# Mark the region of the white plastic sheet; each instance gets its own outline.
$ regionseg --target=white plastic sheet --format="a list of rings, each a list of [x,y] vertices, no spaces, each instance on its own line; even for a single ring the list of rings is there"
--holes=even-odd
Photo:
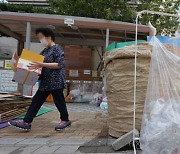
[[[176,37],[177,38],[171,38],[174,43],[170,44],[162,44],[154,35],[151,39],[150,43],[153,47],[152,50],[151,65],[147,92],[144,110],[140,141],[143,154],[180,154],[180,59],[179,55],[180,51],[180,47],[176,44],[180,41],[180,38]]]

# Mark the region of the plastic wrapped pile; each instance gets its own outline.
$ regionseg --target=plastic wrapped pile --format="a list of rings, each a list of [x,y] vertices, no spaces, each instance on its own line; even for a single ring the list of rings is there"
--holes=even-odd
[[[180,57],[178,56],[180,52],[180,48],[177,44],[180,40],[179,38],[171,38],[171,44],[162,44],[155,36],[151,38],[150,44],[153,46],[151,65],[149,79],[148,87],[145,105],[140,140],[141,144],[141,148],[144,154],[180,154]]]

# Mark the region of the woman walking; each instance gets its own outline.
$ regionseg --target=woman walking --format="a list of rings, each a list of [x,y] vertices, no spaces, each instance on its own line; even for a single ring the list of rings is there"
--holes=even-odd
[[[65,64],[64,53],[63,49],[59,46],[55,44],[55,36],[52,30],[48,28],[40,28],[36,29],[36,34],[39,40],[45,47],[45,48],[41,53],[44,57],[44,63],[36,62],[31,63],[29,68],[32,69],[42,68],[42,73],[40,76],[40,85],[38,90],[34,96],[31,104],[23,120],[10,121],[9,124],[18,128],[28,131],[31,129],[31,124],[37,113],[49,95],[50,94],[52,94],[54,101],[55,104],[57,108],[60,113],[60,117],[61,121],[60,122],[55,128],[56,131],[61,130],[71,125],[71,122],[69,121],[67,108],[66,105],[63,93],[63,89],[66,87],[65,68]]]

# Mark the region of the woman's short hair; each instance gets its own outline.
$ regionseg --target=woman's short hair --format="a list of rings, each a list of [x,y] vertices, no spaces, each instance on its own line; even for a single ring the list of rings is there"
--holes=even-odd
[[[49,28],[37,28],[35,32],[36,34],[36,35],[40,33],[41,33],[46,37],[51,37],[52,41],[55,41],[55,35],[53,31]]]

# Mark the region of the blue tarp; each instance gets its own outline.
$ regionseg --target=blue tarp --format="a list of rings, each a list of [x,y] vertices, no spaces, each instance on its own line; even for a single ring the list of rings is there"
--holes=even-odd
[[[166,44],[172,44],[178,46],[180,46],[180,38],[171,37],[165,36],[156,36],[161,43]],[[151,40],[152,36],[147,36],[147,41],[149,42]]]

